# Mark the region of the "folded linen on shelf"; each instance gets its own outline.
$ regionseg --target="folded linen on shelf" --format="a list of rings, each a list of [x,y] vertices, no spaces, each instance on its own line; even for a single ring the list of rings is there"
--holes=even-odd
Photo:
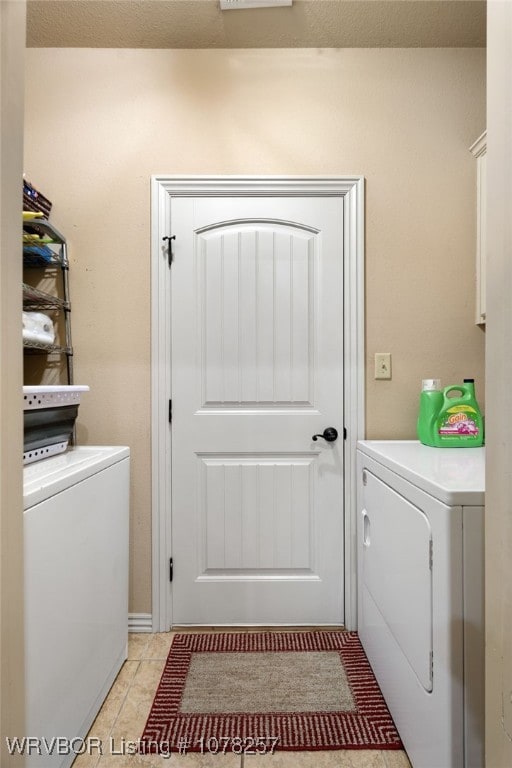
[[[35,312],[23,312],[23,340],[29,342],[37,342],[52,345],[55,341],[55,332],[52,320],[49,316],[43,313]]]

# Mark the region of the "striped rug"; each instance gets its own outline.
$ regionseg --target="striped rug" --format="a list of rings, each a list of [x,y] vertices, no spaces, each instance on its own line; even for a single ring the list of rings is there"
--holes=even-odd
[[[401,741],[356,633],[343,631],[308,631],[298,632],[188,633],[175,635],[139,746],[139,752],[169,754],[176,752],[263,754],[281,750],[402,749]]]

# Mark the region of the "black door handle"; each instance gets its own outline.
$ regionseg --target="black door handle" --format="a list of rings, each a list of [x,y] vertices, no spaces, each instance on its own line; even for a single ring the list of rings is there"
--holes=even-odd
[[[319,437],[324,439],[328,442],[334,442],[338,437],[338,431],[333,427],[327,427],[322,434],[317,434],[312,436],[312,441],[316,441]]]

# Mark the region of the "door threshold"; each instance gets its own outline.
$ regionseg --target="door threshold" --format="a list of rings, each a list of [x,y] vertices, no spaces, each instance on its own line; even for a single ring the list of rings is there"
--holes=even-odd
[[[190,633],[197,632],[211,633],[218,632],[260,632],[264,631],[275,632],[299,632],[308,631],[312,632],[321,631],[344,631],[346,627],[342,624],[316,625],[263,625],[245,625],[226,625],[222,626],[216,625],[172,625],[170,631],[175,632],[186,632]]]

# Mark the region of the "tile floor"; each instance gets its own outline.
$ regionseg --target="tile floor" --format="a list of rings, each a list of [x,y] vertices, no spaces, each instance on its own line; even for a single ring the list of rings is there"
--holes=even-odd
[[[101,743],[103,752],[101,756],[96,748],[93,754],[84,754],[77,756],[72,768],[344,768],[411,768],[405,752],[399,751],[361,750],[306,752],[277,752],[273,755],[243,756],[230,754],[224,755],[201,755],[193,752],[182,756],[173,752],[169,758],[153,755],[136,755],[128,754],[131,742],[137,742],[142,733],[163,668],[174,632],[154,634],[133,634],[129,636],[128,657],[109,693],[88,735],[91,744],[96,745]]]

